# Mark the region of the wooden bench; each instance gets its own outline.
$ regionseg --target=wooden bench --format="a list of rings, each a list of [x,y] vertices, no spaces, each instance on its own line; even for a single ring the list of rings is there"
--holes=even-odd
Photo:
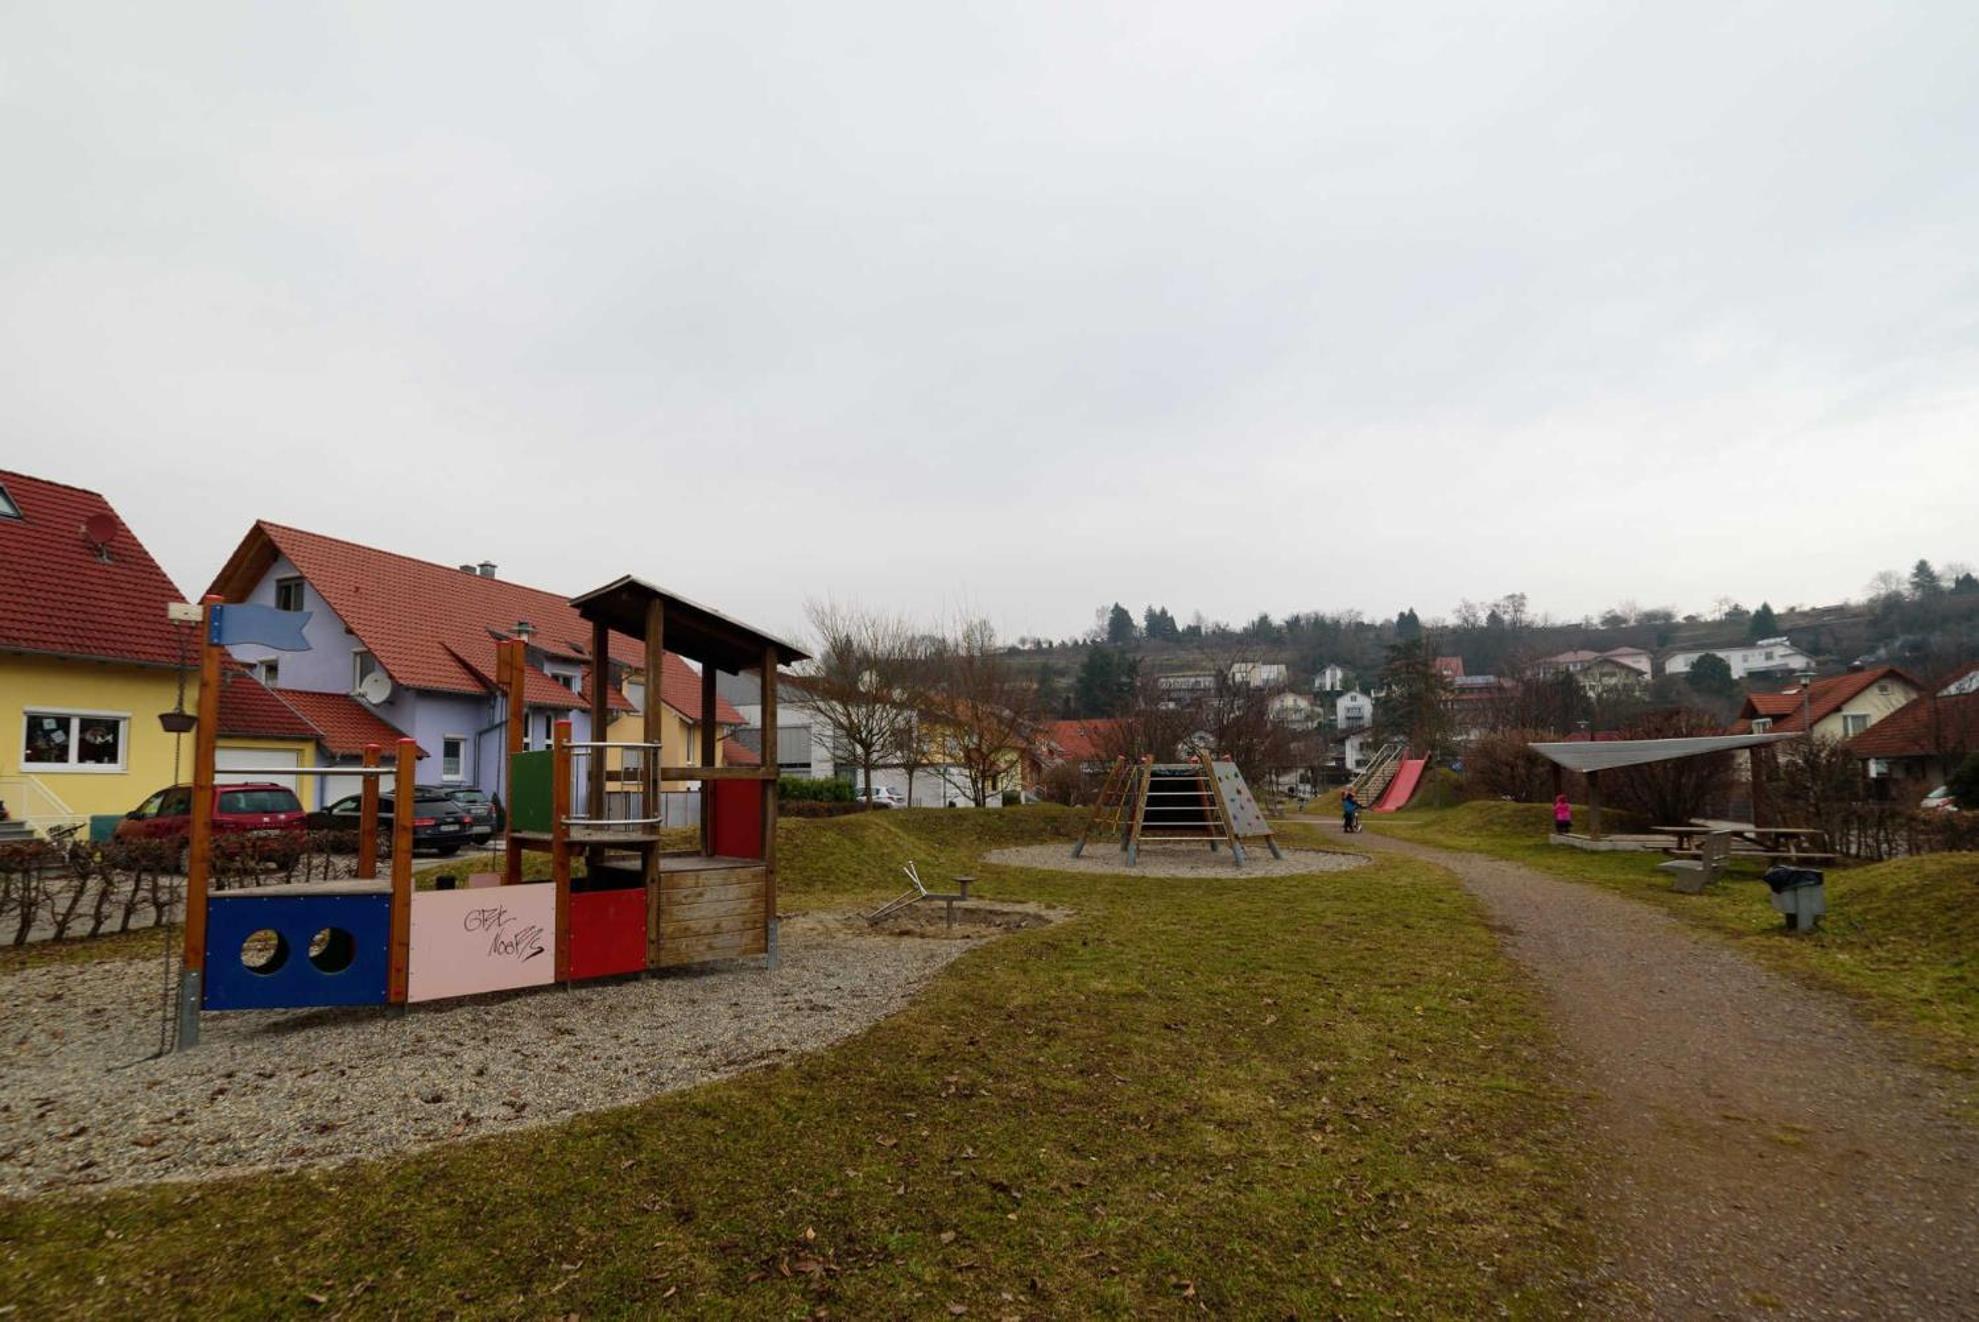
[[[1675,859],[1658,865],[1660,869],[1673,874],[1673,889],[1683,894],[1700,894],[1708,884],[1721,876],[1732,854],[1732,836],[1729,832],[1713,831],[1705,836],[1697,860]]]
[[[1832,864],[1838,861],[1838,855],[1831,853],[1820,853],[1801,851],[1782,851],[1736,848],[1729,851],[1728,858],[1734,861],[1759,861],[1793,863],[1802,862],[1813,864]],[[1694,861],[1701,858],[1702,850],[1666,850],[1673,859]]]

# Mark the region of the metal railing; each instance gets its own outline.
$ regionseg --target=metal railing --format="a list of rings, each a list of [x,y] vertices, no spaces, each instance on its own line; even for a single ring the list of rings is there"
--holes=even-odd
[[[36,777],[23,774],[0,778],[0,802],[7,804],[10,820],[22,822],[29,830],[45,834],[54,831],[88,824],[88,817],[76,812]]]

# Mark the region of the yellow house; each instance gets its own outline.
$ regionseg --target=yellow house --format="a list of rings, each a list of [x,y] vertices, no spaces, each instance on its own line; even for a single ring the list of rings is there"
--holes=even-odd
[[[701,759],[700,678],[681,658],[667,653],[660,694],[665,765],[698,765]],[[649,695],[648,675],[643,671],[631,671],[621,683],[621,690],[636,710],[616,716],[605,737],[612,741],[644,741],[643,711]],[[713,765],[722,766],[753,758],[726,736],[727,729],[743,724],[743,717],[726,699],[717,697],[717,740]],[[667,782],[662,788],[669,791],[685,788],[680,782]]]
[[[1909,674],[1894,666],[1881,666],[1814,680],[1803,679],[1799,687],[1780,693],[1758,693],[1747,696],[1737,721],[1730,727],[1732,733],[1801,733],[1811,727],[1816,738],[1834,741],[1852,738],[1903,707],[1922,692],[1922,688]]]
[[[155,791],[190,778],[191,736],[167,733],[158,717],[179,707],[182,655],[196,667],[195,626],[171,623],[167,611],[182,596],[106,500],[92,491],[0,470],[0,798],[10,819],[0,831],[78,824],[93,816],[126,813]],[[305,731],[243,717],[222,742],[254,761],[308,765],[316,743]],[[196,710],[197,676],[191,667],[182,708]]]

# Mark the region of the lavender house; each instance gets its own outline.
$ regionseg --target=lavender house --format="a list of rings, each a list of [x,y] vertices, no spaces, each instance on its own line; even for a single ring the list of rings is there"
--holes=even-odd
[[[526,733],[530,747],[546,746],[555,721],[570,719],[576,740],[590,739],[587,697],[595,666],[588,652],[590,629],[562,596],[498,579],[493,563],[448,567],[260,520],[245,536],[209,590],[226,599],[312,613],[305,630],[310,650],[284,653],[249,644],[233,648],[234,655],[277,692],[318,695],[307,700],[317,713],[342,703],[417,740],[421,750],[420,782],[503,792],[505,704],[496,684],[496,643],[519,636],[528,642]],[[646,669],[642,646],[614,635],[604,670],[608,701],[614,713],[636,710],[621,689],[626,675]],[[695,692],[699,682],[684,661],[668,653],[663,686],[636,685],[636,692]],[[323,777],[318,802],[326,803],[357,788],[356,778]],[[724,706],[726,717],[739,725],[741,716]]]

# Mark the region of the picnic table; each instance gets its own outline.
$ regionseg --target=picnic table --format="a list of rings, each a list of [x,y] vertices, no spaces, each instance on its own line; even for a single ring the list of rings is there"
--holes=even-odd
[[[1660,826],[1652,829],[1676,838],[1676,845],[1663,851],[1678,858],[1699,858],[1700,850],[1692,846],[1692,841],[1713,833],[1726,833],[1734,839],[1732,857],[1793,862],[1835,862],[1837,854],[1804,846],[1825,842],[1824,832],[1817,828],[1761,827],[1751,823],[1710,819],[1696,819],[1684,826]]]

